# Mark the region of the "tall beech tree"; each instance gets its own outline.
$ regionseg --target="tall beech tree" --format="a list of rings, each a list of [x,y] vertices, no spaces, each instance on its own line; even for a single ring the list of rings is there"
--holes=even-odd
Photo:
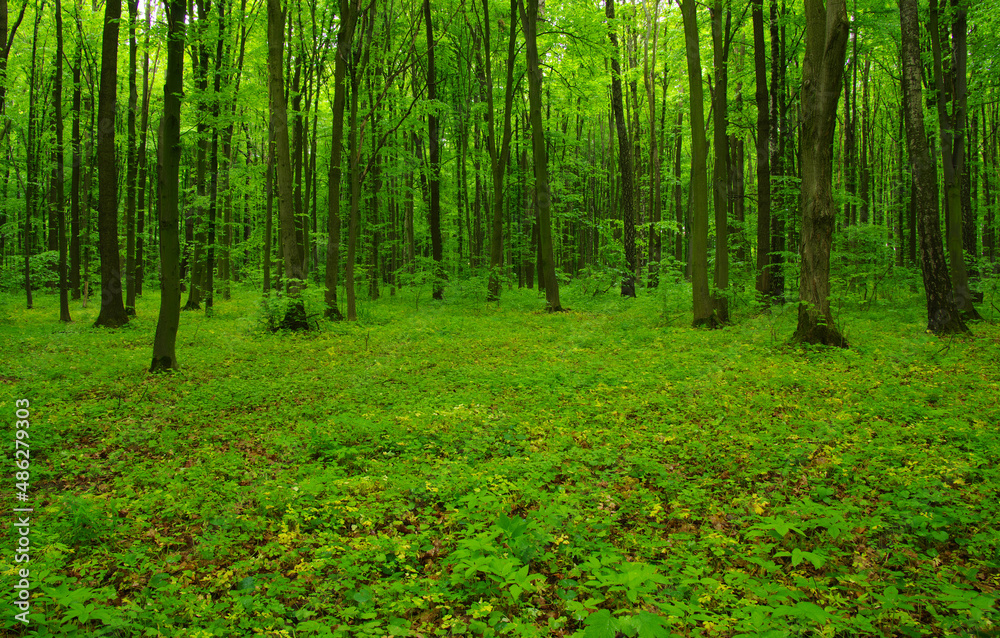
[[[705,130],[704,97],[697,18],[694,0],[681,0],[681,8],[684,28],[689,87],[691,139],[691,184],[690,188],[691,214],[690,263],[693,295],[693,326],[714,328],[719,324],[710,293],[708,278],[708,193],[707,160],[708,147]]]
[[[52,174],[51,205],[56,209],[59,259],[59,280],[60,322],[71,322],[69,307],[69,286],[67,268],[67,247],[64,190],[64,169],[62,95],[63,55],[63,29],[61,0],[55,0],[55,18],[57,45],[53,84],[53,116],[54,142],[52,156]]]
[[[162,115],[158,148],[159,154],[159,239],[161,266],[160,288],[161,296],[150,372],[172,370],[178,367],[175,348],[181,308],[179,218],[179,170],[182,151],[180,137],[181,94],[183,90],[185,19],[185,0],[171,0],[166,6],[168,31],[166,48],[167,58]]]
[[[757,199],[757,228],[756,291],[766,299],[771,295],[770,243],[771,211],[771,182],[769,155],[770,126],[769,109],[769,98],[767,82],[767,58],[765,48],[763,12],[763,0],[753,0],[752,17],[754,46],[755,98],[757,108],[756,155]]]
[[[118,238],[118,173],[115,146],[119,22],[121,17],[121,0],[106,0],[101,61],[101,75],[98,105],[98,119],[97,142],[99,195],[98,210],[99,249],[101,265],[101,307],[95,326],[117,327],[128,323],[128,317],[123,303]]]
[[[430,227],[432,257],[435,263],[435,269],[432,295],[434,299],[442,299],[444,286],[443,249],[440,215],[440,181],[441,175],[440,160],[439,119],[436,103],[428,114],[428,184],[430,197],[428,219]],[[433,103],[437,98],[437,78],[435,62],[435,44],[430,0],[424,0],[423,7],[426,32],[427,52],[427,98]]]
[[[325,318],[330,319],[341,319],[342,315],[337,304],[337,289],[339,274],[341,222],[340,202],[342,174],[342,156],[346,91],[345,80],[347,69],[350,63],[352,46],[361,0],[340,0],[340,22],[337,35],[334,65],[334,90],[332,108],[332,129],[331,152],[328,180],[328,214],[325,283]]]
[[[899,0],[902,47],[902,84],[907,144],[914,188],[916,214],[919,226],[921,269],[926,297],[928,329],[938,333],[956,333],[968,331],[954,299],[942,245],[938,204],[939,200],[936,170],[930,154],[924,126],[917,0]]]
[[[297,240],[293,200],[293,188],[288,129],[288,122],[282,66],[282,57],[284,46],[285,11],[281,7],[280,0],[267,0],[267,27],[270,113],[275,135],[275,152],[279,215],[279,223],[284,275],[289,296],[297,299],[290,307],[282,321],[283,327],[296,330],[309,329],[304,306],[299,294],[305,283],[305,274],[303,270],[303,249]]]
[[[843,71],[848,39],[848,22],[845,0],[830,0],[824,8],[823,0],[805,0],[806,38],[802,75],[801,114],[801,212],[800,254],[801,264],[799,290],[798,324],[793,338],[797,341],[846,347],[847,343],[834,324],[830,303],[830,253],[836,214],[832,194],[832,155],[834,134],[837,121],[836,113],[844,77]]]
[[[518,19],[517,0],[511,0],[510,7],[509,29],[504,90],[504,108],[502,118],[503,130],[498,142],[495,131],[495,113],[494,109],[490,33],[492,26],[489,10],[489,0],[482,0],[483,14],[483,55],[481,59],[477,50],[478,63],[483,70],[483,85],[480,90],[486,95],[487,107],[484,115],[486,124],[486,144],[491,166],[492,190],[490,225],[490,273],[488,283],[487,300],[496,301],[500,299],[501,279],[500,271],[503,261],[503,237],[504,187],[506,172],[510,157],[512,131],[511,120],[514,92],[514,66],[516,58],[516,39]]]
[[[965,4],[959,0],[953,2],[953,19],[950,42],[942,42],[938,0],[930,0],[929,26],[933,64],[933,79],[935,88],[939,127],[938,135],[942,160],[945,194],[946,240],[950,262],[951,281],[957,306],[970,320],[982,319],[973,303],[965,257],[965,250],[975,251],[975,246],[963,246],[962,187],[965,158],[965,139],[967,108],[967,21]],[[943,68],[943,47],[948,43],[950,63],[947,74]]]
[[[551,193],[548,173],[546,145],[542,117],[542,75],[536,38],[539,7],[541,0],[528,0],[527,8],[523,0],[519,0],[519,11],[526,44],[527,70],[529,89],[529,118],[531,125],[532,137],[531,141],[535,186],[536,216],[539,232],[539,249],[541,264],[540,281],[544,281],[548,312],[562,311],[559,295],[558,281],[556,277],[551,227]]]
[[[137,142],[136,119],[138,106],[137,71],[137,44],[136,35],[138,0],[124,0],[128,3],[129,21],[129,69],[128,73],[129,91],[127,119],[126,185],[126,264],[125,268],[126,284],[125,308],[128,315],[135,315],[135,307],[136,289],[135,282],[136,254],[136,193],[138,173],[136,140]]]
[[[713,180],[713,198],[715,229],[715,259],[714,282],[715,292],[713,299],[718,320],[722,323],[729,323],[728,300],[726,296],[729,283],[729,268],[728,211],[730,203],[730,165],[728,127],[728,64],[731,24],[731,12],[723,9],[723,0],[714,0],[711,10],[713,53],[713,66],[716,78],[713,100],[713,143],[714,157]]]
[[[622,296],[636,297],[635,280],[637,271],[636,240],[635,226],[636,208],[635,176],[633,174],[633,145],[629,133],[623,104],[622,73],[619,61],[619,51],[614,6],[614,0],[605,0],[605,11],[609,24],[608,36],[612,45],[611,67],[612,73],[611,94],[618,147],[618,156],[619,178],[626,271],[621,283],[620,291]]]

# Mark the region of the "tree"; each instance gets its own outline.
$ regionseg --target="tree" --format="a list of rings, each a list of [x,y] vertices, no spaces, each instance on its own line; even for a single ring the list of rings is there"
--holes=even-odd
[[[707,169],[707,141],[705,133],[704,102],[704,92],[702,83],[700,49],[694,0],[682,0],[681,5],[685,36],[690,102],[691,154],[691,185],[690,189],[691,205],[691,271],[693,294],[694,327],[706,326],[714,329],[718,324],[709,290],[707,253],[708,249],[708,192]]]
[[[936,169],[931,159],[924,127],[917,0],[899,0],[902,47],[902,85],[907,143],[914,186],[915,205],[919,229],[922,274],[927,304],[928,329],[937,333],[956,333],[968,331],[955,304],[942,245],[938,204],[938,189]]]
[[[276,143],[275,150],[279,211],[280,236],[287,292],[290,297],[297,298],[305,284],[303,266],[303,250],[296,237],[293,201],[287,110],[285,103],[284,80],[282,70],[282,57],[284,42],[284,24],[285,12],[281,9],[280,0],[267,0],[267,14],[269,89],[271,115]],[[294,330],[303,330],[309,327],[305,314],[304,303],[299,299],[290,306],[282,322],[282,327]]]
[[[490,32],[492,27],[490,18],[488,0],[482,0],[483,10],[483,36],[485,60],[479,59],[479,66],[484,70],[482,90],[487,99],[486,120],[486,143],[491,165],[492,189],[493,194],[490,233],[490,273],[488,285],[487,300],[496,302],[500,297],[500,271],[503,261],[503,191],[506,169],[510,159],[510,149],[512,133],[511,121],[514,87],[513,73],[516,53],[516,28],[518,19],[517,0],[511,0],[504,98],[503,129],[498,148],[495,130]]]
[[[848,24],[845,0],[830,0],[825,8],[822,0],[805,0],[806,46],[802,72],[801,119],[801,215],[800,254],[801,264],[799,292],[798,325],[793,337],[795,341],[846,347],[847,343],[834,324],[830,304],[830,253],[835,222],[835,212],[832,195],[832,151],[837,109],[844,76],[843,70],[848,39]]]
[[[766,299],[771,295],[770,245],[771,207],[771,195],[769,149],[770,130],[769,123],[769,106],[767,80],[767,57],[765,51],[763,20],[763,0],[754,0],[752,13],[756,91],[755,96],[757,108],[756,160],[757,191],[757,232],[756,291]]]
[[[119,23],[121,16],[121,0],[107,0],[104,22],[98,113],[98,142],[97,146],[99,189],[98,216],[99,246],[101,265],[101,309],[94,326],[118,327],[127,323],[128,319],[122,298],[120,255],[118,245],[117,184],[118,174],[115,153],[115,117],[117,94],[117,66]]]
[[[171,370],[178,368],[175,347],[181,307],[180,272],[179,214],[178,206],[179,170],[181,153],[180,136],[180,110],[183,87],[183,62],[185,26],[185,0],[171,0],[166,6],[168,28],[167,43],[167,60],[164,90],[164,108],[160,126],[159,155],[159,221],[161,272],[160,286],[161,294],[159,314],[153,348],[151,372]]]
[[[129,96],[127,122],[127,136],[126,203],[126,291],[125,307],[127,315],[135,315],[135,306],[136,288],[135,284],[136,252],[136,183],[138,175],[136,139],[136,113],[138,109],[137,72],[137,50],[136,31],[138,0],[127,0],[129,15]]]
[[[635,278],[637,270],[635,239],[635,212],[636,206],[635,177],[633,173],[633,158],[632,143],[627,127],[623,104],[621,72],[618,56],[617,26],[614,22],[614,0],[605,0],[605,9],[609,24],[609,38],[612,44],[611,68],[612,72],[612,105],[618,141],[619,171],[626,271],[621,284],[621,295],[635,297]]]
[[[542,76],[536,40],[539,6],[540,0],[528,0],[527,10],[523,0],[519,0],[519,9],[523,31],[526,43],[527,67],[529,90],[529,116],[532,132],[532,153],[534,169],[541,266],[540,278],[544,281],[548,312],[562,311],[555,269],[550,218],[551,198],[547,164],[547,157],[541,109],[541,98]]]
[[[434,105],[428,116],[429,170],[428,184],[430,195],[429,220],[432,246],[432,256],[435,264],[433,299],[443,299],[444,270],[443,265],[443,249],[440,216],[440,175],[439,142],[437,105]],[[423,0],[427,47],[427,80],[428,100],[433,103],[437,98],[437,82],[435,63],[435,43],[433,31],[430,0]]]
[[[714,301],[717,319],[721,323],[729,323],[728,299],[725,295],[729,284],[728,220],[730,173],[728,145],[728,63],[731,23],[731,13],[725,10],[725,24],[723,28],[723,15],[722,0],[715,0],[711,10],[713,49],[713,65],[716,77],[716,82],[713,98],[713,146],[714,150],[713,189],[713,198],[716,240],[715,244]]]
[[[345,78],[350,59],[355,27],[360,10],[360,0],[340,0],[340,24],[337,35],[334,68],[334,85],[331,154],[328,187],[328,236],[326,256],[325,293],[325,318],[340,320],[342,316],[338,307],[336,293],[338,282],[339,269],[341,222],[340,206],[344,115],[346,96]]]
[[[973,304],[963,247],[975,253],[975,246],[963,246],[962,215],[962,182],[965,158],[965,140],[967,91],[966,70],[967,45],[966,38],[967,22],[965,5],[959,0],[953,2],[954,13],[950,51],[951,65],[946,79],[943,67],[941,33],[937,0],[930,0],[930,28],[933,62],[933,80],[935,85],[945,192],[946,238],[950,261],[951,278],[957,307],[971,320],[982,319]],[[952,103],[952,112],[948,111],[948,102]]]
[[[52,191],[51,204],[56,210],[59,259],[59,278],[60,322],[71,322],[69,307],[69,285],[67,275],[67,251],[64,188],[64,170],[62,98],[63,50],[62,0],[55,0],[55,15],[57,44],[53,88],[53,127],[55,131],[55,140],[52,156]]]

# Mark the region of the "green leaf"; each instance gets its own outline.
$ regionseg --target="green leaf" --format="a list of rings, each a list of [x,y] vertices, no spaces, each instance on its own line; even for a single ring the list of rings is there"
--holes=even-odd
[[[589,615],[585,622],[587,626],[583,634],[584,638],[615,638],[619,627],[619,623],[611,614],[609,610],[603,609]]]

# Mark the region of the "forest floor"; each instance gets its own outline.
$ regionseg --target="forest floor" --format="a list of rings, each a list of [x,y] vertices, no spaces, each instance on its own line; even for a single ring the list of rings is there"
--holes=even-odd
[[[507,291],[497,307],[470,285],[448,287],[444,303],[410,292],[361,304],[359,323],[327,323],[308,335],[271,334],[260,326],[259,293],[239,289],[207,319],[203,312],[183,312],[177,346],[179,373],[148,375],[159,295],[146,294],[131,325],[118,331],[91,328],[97,309],[71,304],[75,324],[59,325],[57,296],[40,293],[31,312],[20,297],[0,295],[0,394],[13,478],[15,399],[30,400],[30,563],[14,563],[15,526],[1,525],[0,588],[7,592],[0,634],[48,636],[294,637],[303,636],[844,636],[999,635],[1000,615],[1000,325],[979,322],[972,336],[940,339],[925,333],[924,309],[916,290],[870,305],[849,302],[838,312],[852,349],[815,349],[787,345],[795,321],[791,304],[765,313],[737,305],[732,327],[714,331],[690,329],[690,288],[673,283],[633,300],[563,288],[564,313],[549,315],[536,291]],[[30,626],[15,621],[14,590],[23,567],[30,567]]]

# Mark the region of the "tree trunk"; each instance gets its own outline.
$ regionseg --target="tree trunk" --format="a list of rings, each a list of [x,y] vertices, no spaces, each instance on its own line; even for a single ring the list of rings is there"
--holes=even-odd
[[[303,262],[302,245],[297,241],[288,130],[288,122],[284,91],[284,80],[282,72],[282,54],[284,43],[283,27],[285,14],[280,5],[280,0],[267,0],[268,34],[269,99],[276,143],[275,151],[277,174],[280,234],[284,271],[288,295],[296,299],[305,284],[302,268]],[[282,321],[282,327],[292,330],[304,330],[309,328],[305,313],[304,303],[300,299],[291,305]]]
[[[905,122],[919,228],[921,257],[921,268],[927,301],[928,329],[938,333],[968,332],[954,300],[941,240],[938,206],[938,191],[936,169],[931,159],[924,127],[917,0],[899,0],[902,43],[902,82]]]
[[[693,323],[695,327],[706,326],[712,328],[717,327],[718,323],[710,294],[708,278],[708,212],[707,143],[705,132],[704,99],[697,20],[694,0],[682,0],[681,6],[684,27],[690,99],[691,152],[691,187],[690,191],[692,212],[691,223],[691,271],[693,295]]]
[[[135,259],[136,241],[136,182],[138,177],[136,139],[136,113],[138,106],[137,75],[137,53],[136,30],[138,0],[126,0],[129,13],[129,95],[127,119],[126,184],[126,264],[125,268],[126,286],[125,310],[127,315],[135,315],[135,300],[136,294],[134,273],[136,265]]]
[[[832,196],[832,150],[837,106],[844,77],[843,69],[848,37],[848,22],[845,0],[830,0],[824,10],[823,0],[806,0],[806,49],[804,61],[801,104],[801,194],[802,222],[800,238],[801,269],[800,274],[798,324],[793,339],[800,342],[847,347],[847,342],[835,326],[830,307],[829,259],[835,220],[835,213]]]
[[[72,157],[70,197],[70,261],[69,280],[73,300],[81,299],[80,285],[80,245],[79,241],[80,227],[80,190],[82,157],[81,152],[81,134],[80,127],[82,83],[81,85],[82,56],[78,45],[73,70],[73,80],[74,84],[73,99],[72,140]]]
[[[540,0],[528,0],[527,6],[520,0],[519,5],[523,33],[526,41],[527,72],[529,88],[529,115],[532,133],[532,148],[537,204],[537,222],[539,226],[539,244],[542,270],[539,274],[540,282],[544,281],[548,312],[563,311],[559,298],[558,281],[556,277],[550,217],[551,197],[547,165],[547,158],[541,108],[541,93],[542,75],[536,41],[537,24]]]
[[[722,0],[715,0],[712,10],[713,64],[716,76],[716,83],[713,99],[714,184],[713,193],[714,215],[716,228],[714,293],[713,298],[717,320],[722,323],[729,323],[729,317],[727,292],[729,279],[728,224],[727,215],[730,197],[729,189],[730,177],[728,138],[728,44],[731,25],[731,15],[727,9],[724,30]]]
[[[339,276],[339,259],[341,227],[340,199],[341,193],[343,133],[344,115],[346,95],[345,78],[353,44],[354,31],[359,9],[349,0],[342,0],[341,5],[341,19],[337,37],[334,73],[334,87],[331,155],[328,184],[328,214],[325,286],[325,318],[333,320],[343,319],[337,303],[337,288]]]
[[[753,0],[752,22],[753,26],[757,116],[756,155],[757,201],[757,233],[756,290],[765,300],[769,300],[771,293],[770,243],[771,209],[771,194],[769,152],[770,128],[767,77],[767,58],[765,50],[763,19],[763,0]]]
[[[118,327],[127,323],[128,319],[122,299],[117,207],[118,195],[117,186],[118,174],[115,153],[115,118],[116,100],[118,39],[121,4],[120,0],[107,0],[103,34],[101,73],[98,113],[98,149],[99,199],[98,226],[102,284],[101,293],[101,309],[94,326]]]
[[[63,32],[61,0],[55,0],[55,15],[57,44],[53,88],[53,127],[55,131],[55,141],[52,157],[52,204],[56,211],[57,225],[57,240],[59,255],[59,278],[60,322],[72,322],[69,307],[69,283],[67,277],[67,251],[64,192],[64,169],[62,100],[63,50]]]
[[[512,134],[511,120],[513,105],[514,84],[513,75],[516,51],[516,26],[518,21],[517,0],[511,0],[510,10],[508,46],[506,68],[503,121],[503,131],[498,150],[495,135],[495,119],[493,101],[492,62],[490,58],[491,49],[489,35],[492,29],[488,9],[488,0],[482,0],[484,12],[484,41],[485,63],[480,60],[480,65],[485,71],[485,84],[482,88],[487,100],[486,123],[487,149],[491,160],[492,196],[491,202],[492,208],[490,234],[490,271],[487,296],[487,301],[499,301],[501,286],[501,270],[503,263],[503,234],[504,184],[506,171],[510,156],[510,145]]]
[[[161,266],[160,288],[161,292],[160,307],[153,349],[151,372],[178,369],[175,347],[181,306],[180,273],[179,213],[178,207],[179,171],[181,153],[180,138],[180,111],[183,86],[185,11],[184,0],[171,0],[167,8],[168,37],[167,42],[167,61],[164,91],[164,109],[160,127],[159,162],[161,169],[159,173],[159,239]]]
[[[219,128],[218,123],[220,112],[219,103],[221,91],[222,61],[224,50],[225,22],[225,0],[218,0],[216,8],[218,17],[218,33],[215,60],[213,91],[211,99],[212,127],[212,134],[209,163],[210,167],[210,199],[208,219],[208,235],[206,251],[206,272],[205,307],[206,315],[211,316],[214,303],[214,292],[215,288],[214,273],[216,265],[215,255],[216,221],[218,206],[219,180]]]
[[[431,110],[428,114],[429,158],[429,184],[430,198],[429,219],[432,247],[432,254],[435,264],[433,291],[433,298],[439,300],[443,298],[444,281],[443,256],[440,215],[440,170],[438,120],[436,110]],[[426,24],[427,56],[427,76],[428,100],[432,102],[437,99],[437,83],[435,61],[435,49],[430,0],[424,0],[424,17]]]
[[[609,24],[609,38],[612,44],[612,55],[611,59],[612,79],[611,85],[612,101],[619,151],[619,179],[621,191],[621,202],[626,273],[623,277],[620,290],[622,296],[636,297],[635,280],[637,269],[635,242],[635,213],[636,205],[635,184],[633,172],[633,151],[623,106],[622,83],[622,75],[618,57],[617,25],[614,21],[614,0],[605,0],[605,9]]]
[[[937,96],[937,104],[945,193],[946,241],[949,255],[952,286],[957,307],[969,320],[982,320],[973,303],[963,247],[961,195],[964,157],[966,102],[966,11],[964,6],[956,3],[954,22],[952,26],[951,67],[946,83],[942,65],[942,47],[938,5],[937,0],[931,0],[929,29],[931,34],[933,63],[933,75]],[[948,113],[947,102],[952,102],[952,112]]]

